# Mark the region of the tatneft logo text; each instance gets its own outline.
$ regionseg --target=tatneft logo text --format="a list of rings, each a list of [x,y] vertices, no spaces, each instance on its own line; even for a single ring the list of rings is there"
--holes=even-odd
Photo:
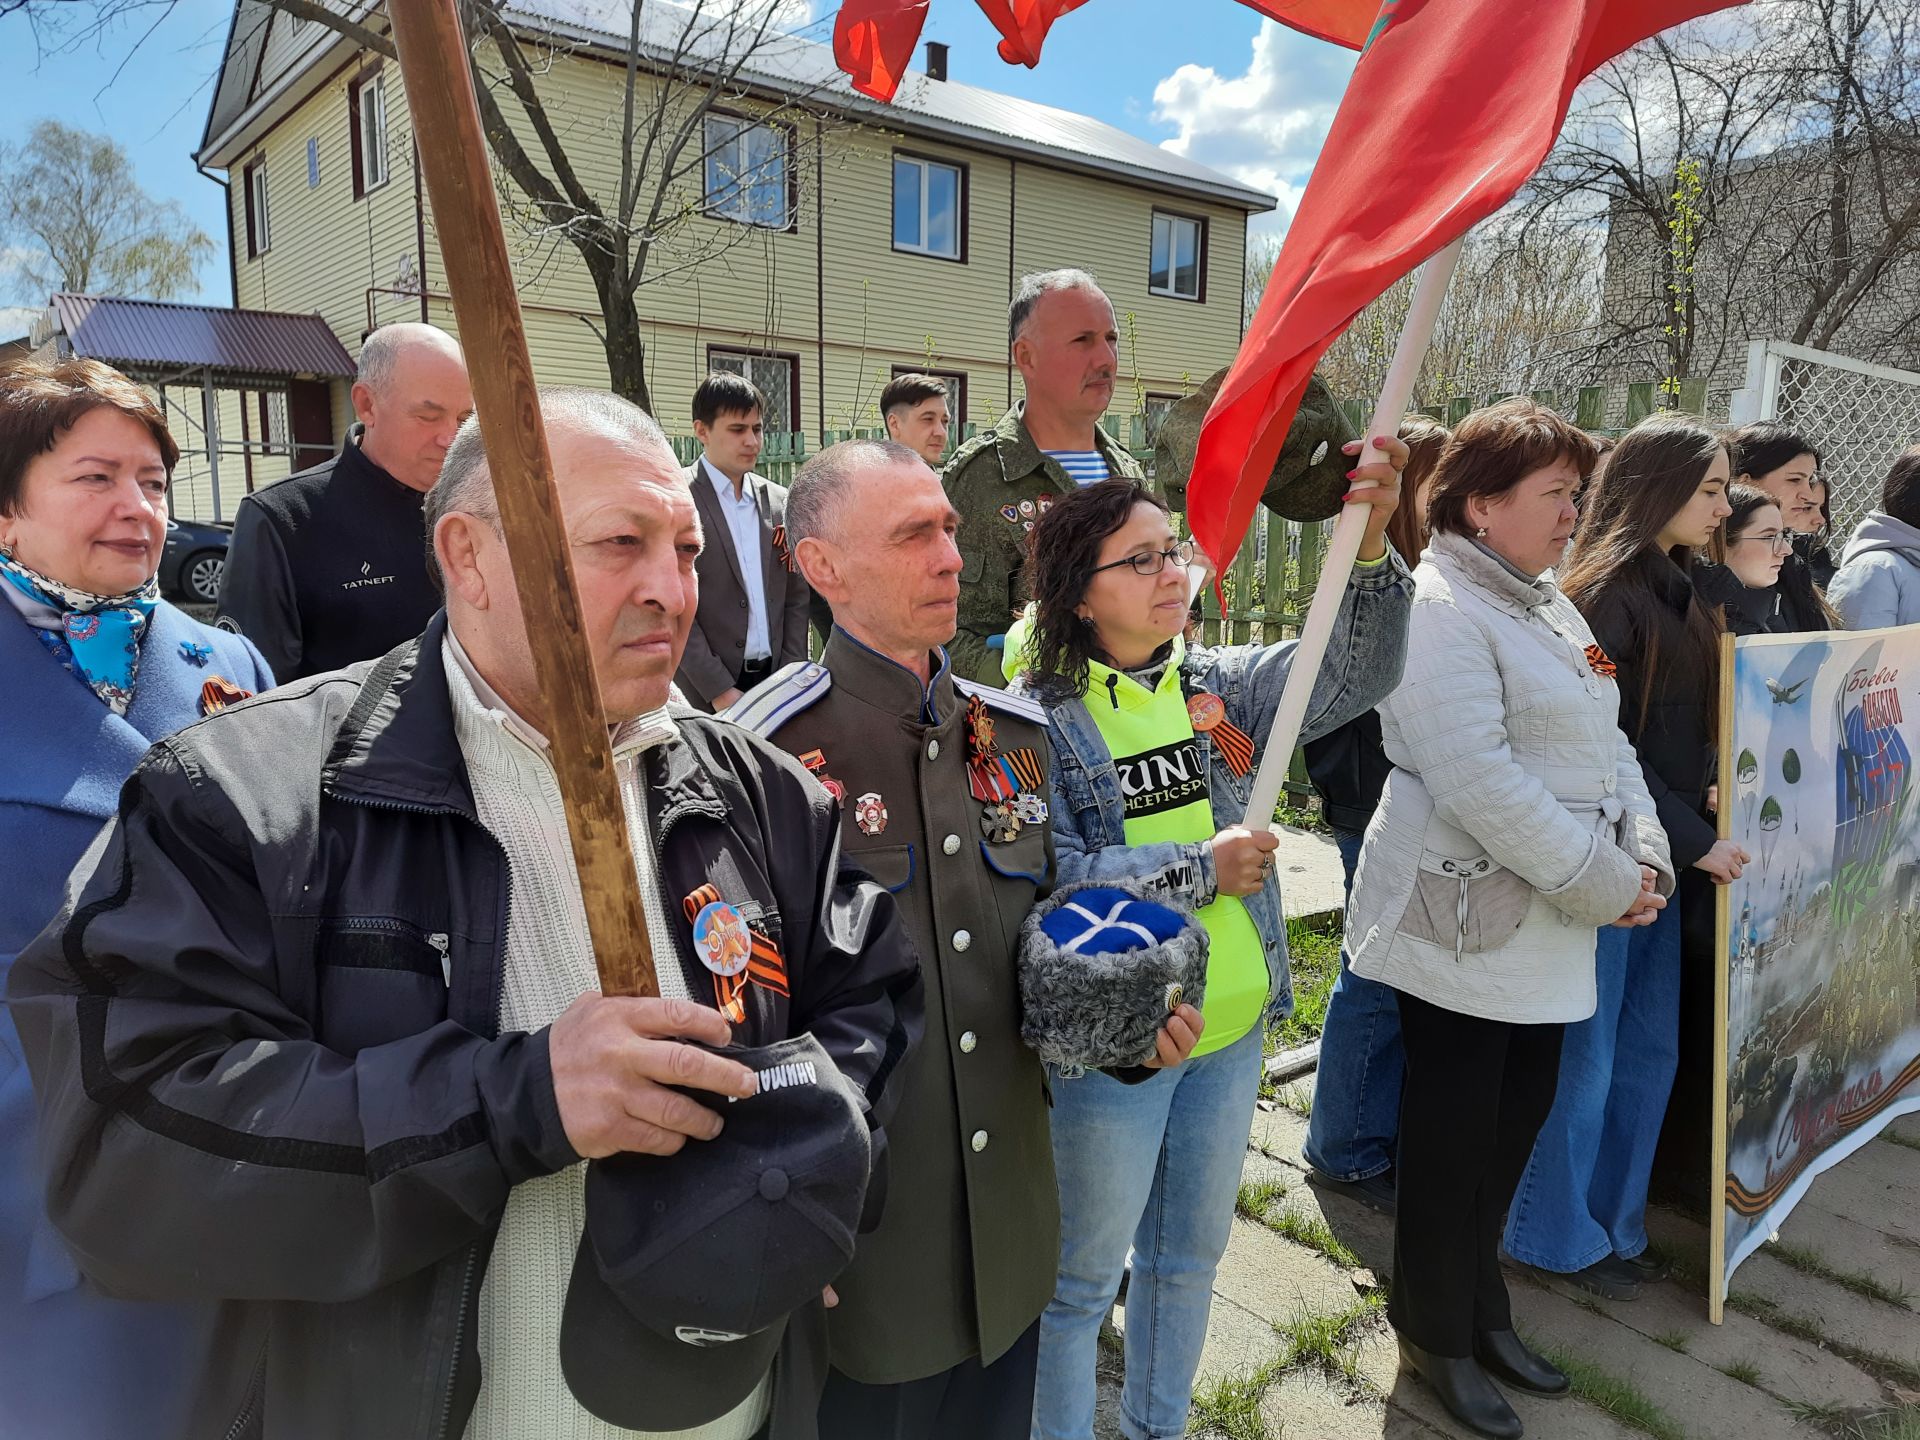
[[[342,589],[364,588],[391,584],[395,578],[392,574],[375,577],[370,575],[370,562],[364,562],[360,568],[362,579],[342,582]]]

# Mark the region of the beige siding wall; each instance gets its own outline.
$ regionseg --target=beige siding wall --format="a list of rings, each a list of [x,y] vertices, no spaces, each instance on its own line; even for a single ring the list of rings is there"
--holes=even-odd
[[[1178,393],[1230,360],[1239,339],[1245,217],[1236,211],[919,137],[801,117],[794,126],[796,225],[781,232],[700,216],[678,223],[653,257],[638,296],[649,344],[648,379],[660,418],[672,434],[690,430],[689,400],[715,349],[781,352],[798,362],[799,425],[809,432],[878,426],[877,395],[897,366],[964,373],[969,421],[991,425],[1019,389],[1006,360],[1005,315],[1012,282],[1031,270],[1074,264],[1093,270],[1114,300],[1123,333],[1116,416],[1134,411],[1138,393]],[[369,323],[420,318],[417,296],[375,293],[397,285],[405,258],[419,264],[411,129],[395,69],[386,68],[390,181],[361,200],[353,197],[348,115],[350,68],[337,73],[231,169],[240,306],[321,313],[354,354]],[[586,271],[569,243],[539,233],[516,188],[501,183],[536,373],[542,381],[605,386],[608,368],[596,332],[600,306]],[[542,93],[582,182],[606,204],[618,191],[623,70],[592,59],[559,57]],[[891,240],[892,168],[899,150],[967,167],[967,237],[964,263],[896,251]],[[1151,217],[1156,204],[1208,221],[1206,303],[1151,297],[1146,290]],[[247,259],[243,167],[256,154],[268,167],[272,237],[267,254]],[[428,318],[456,333],[430,213],[424,216]],[[335,387],[336,431],[351,420],[345,385]],[[307,141],[318,142],[319,184],[308,186]],[[697,204],[697,176],[683,198]]]

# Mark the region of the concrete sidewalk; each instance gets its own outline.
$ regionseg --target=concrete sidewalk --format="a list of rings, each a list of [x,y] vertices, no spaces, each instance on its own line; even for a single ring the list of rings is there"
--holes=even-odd
[[[1655,1210],[1648,1228],[1676,1263],[1677,1277],[1619,1305],[1510,1267],[1517,1328],[1576,1374],[1576,1395],[1558,1401],[1511,1394],[1531,1437],[1552,1440],[1803,1440],[1877,1433],[1849,1428],[1864,1417],[1904,1409],[1911,1428],[1883,1432],[1905,1440],[1920,1432],[1920,1116],[1909,1116],[1816,1182],[1778,1238],[1740,1267],[1724,1326],[1707,1323],[1703,1293],[1706,1227],[1673,1211]],[[1219,1275],[1190,1434],[1237,1440],[1469,1439],[1425,1385],[1402,1376],[1381,1303],[1391,1255],[1392,1221],[1309,1183],[1299,1153],[1311,1097],[1312,1076],[1283,1089],[1255,1115],[1233,1236]],[[1118,1440],[1120,1311],[1102,1353],[1100,1440]]]

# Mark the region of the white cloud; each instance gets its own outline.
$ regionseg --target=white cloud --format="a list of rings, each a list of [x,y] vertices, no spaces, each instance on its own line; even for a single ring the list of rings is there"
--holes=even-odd
[[[0,306],[0,342],[17,338],[28,333],[41,314],[43,307],[16,306]]]
[[[1279,198],[1279,210],[1254,221],[1255,234],[1283,232],[1299,200],[1354,64],[1353,53],[1267,20],[1252,40],[1250,62],[1245,74],[1225,78],[1209,66],[1183,65],[1158,83],[1154,92],[1154,121],[1177,128],[1177,135],[1160,143],[1169,150],[1265,190]]]

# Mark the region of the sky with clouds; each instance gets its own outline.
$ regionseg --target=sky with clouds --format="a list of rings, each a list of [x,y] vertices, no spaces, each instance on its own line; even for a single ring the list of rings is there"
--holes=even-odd
[[[1174,8],[1159,0],[1091,0],[1056,23],[1037,71],[1005,65],[994,52],[998,36],[970,0],[932,0],[924,37],[951,45],[951,77],[1092,115],[1277,195],[1280,210],[1256,224],[1256,231],[1278,232],[1297,200],[1353,63],[1350,53],[1281,28],[1231,0],[1199,0]],[[216,242],[219,250],[201,269],[199,299],[215,304],[229,300],[222,187],[192,164],[232,8],[231,0],[177,0],[155,25],[149,11],[140,24],[78,46],[35,35],[18,15],[0,21],[0,141],[17,142],[44,116],[116,136],[129,151],[140,180],[152,193],[179,201]],[[41,299],[14,293],[0,254],[0,307]],[[833,6],[816,2],[814,36],[825,36]]]

